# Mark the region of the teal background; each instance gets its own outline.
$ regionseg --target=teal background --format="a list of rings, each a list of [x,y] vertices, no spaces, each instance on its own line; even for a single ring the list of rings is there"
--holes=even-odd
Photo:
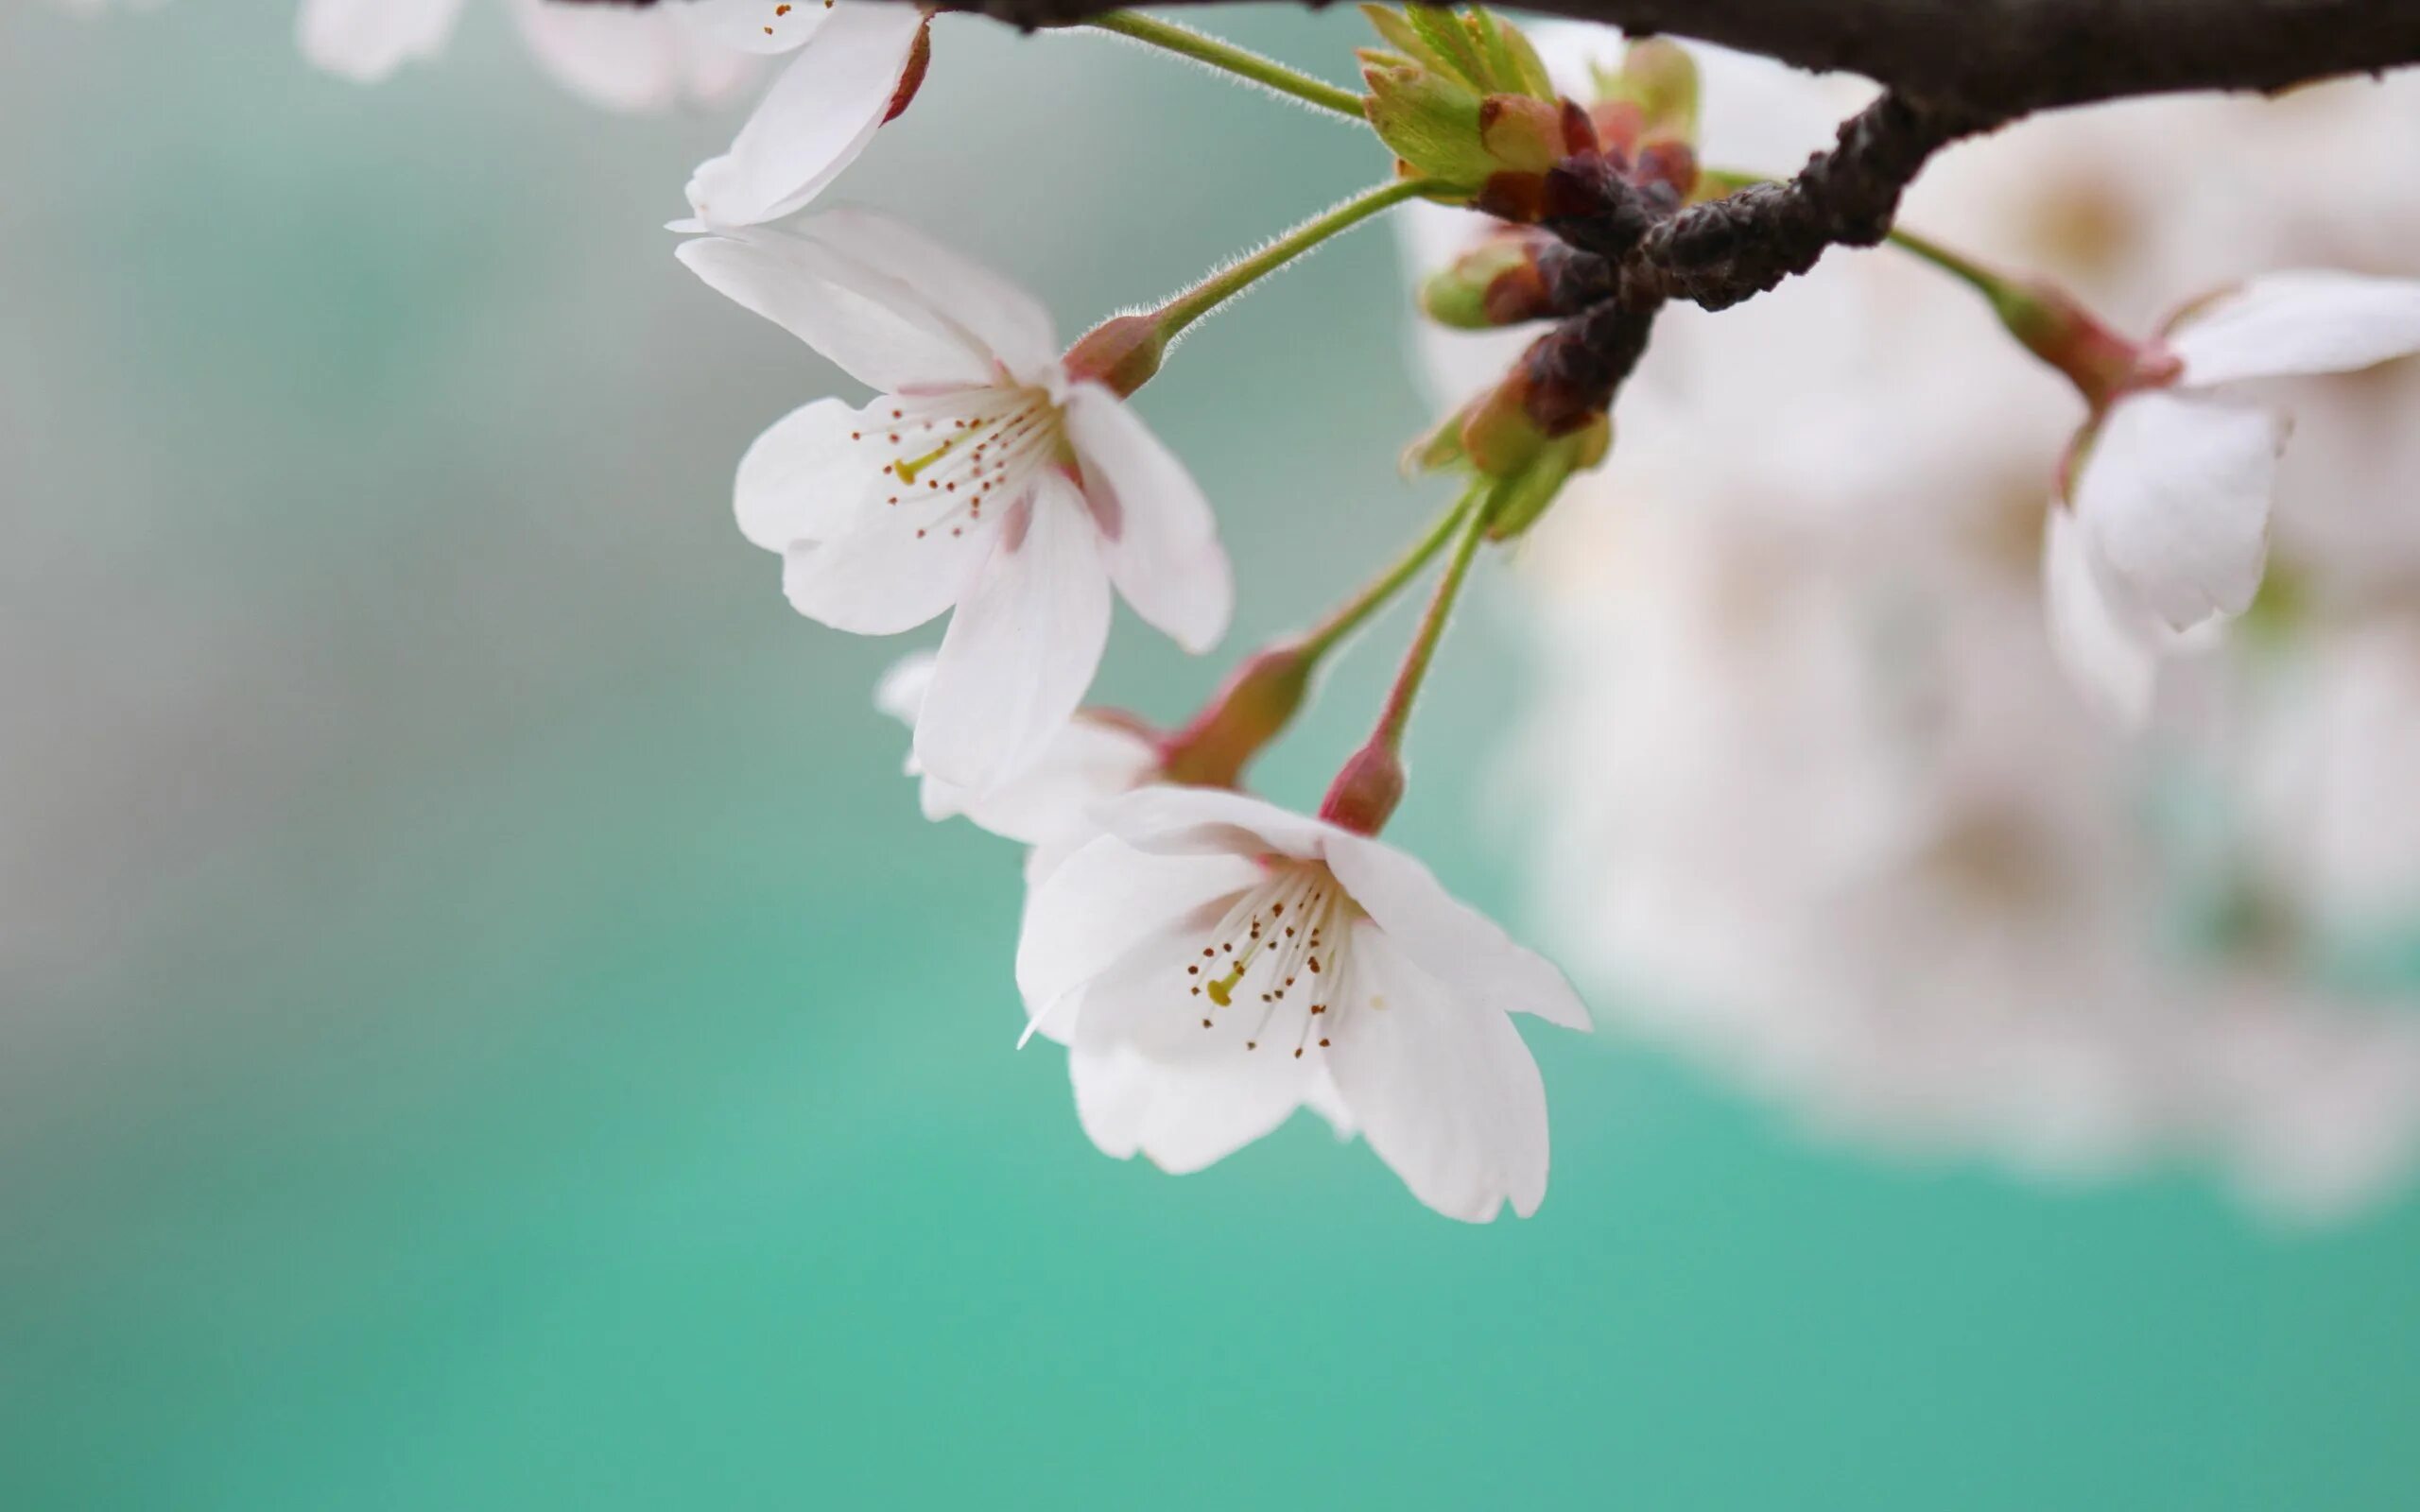
[[[1055,1049],[1014,1050],[1015,853],[963,825],[925,825],[867,688],[901,646],[847,640],[797,620],[727,516],[729,469],[766,421],[842,382],[787,337],[698,286],[657,228],[733,120],[603,117],[543,84],[487,0],[446,60],[369,93],[306,72],[284,5],[201,0],[87,24],[14,0],[0,30],[0,1506],[33,1509],[893,1506],[2407,1507],[2420,1503],[2419,1214],[2410,1203],[2319,1235],[2265,1229],[2195,1178],[2073,1193],[1805,1147],[1779,1118],[1618,1040],[1532,1033],[1555,1108],[1555,1184],[1536,1220],[1467,1229],[1422,1210],[1375,1160],[1302,1122],[1206,1174],[1180,1179],[1098,1157],[1076,1128]],[[1017,39],[944,21],[926,94],[847,180],[847,197],[897,209],[1035,285],[1073,333],[1370,179],[1375,155],[1356,133],[1100,38]],[[1382,233],[1331,249],[1202,330],[1141,404],[1219,501],[1241,572],[1238,644],[1301,620],[1431,507],[1391,464],[1424,415],[1404,369],[1393,248]],[[1504,826],[1493,732],[1520,697],[1508,585],[1493,580],[1441,662],[1400,834],[1467,896],[1518,920],[1519,833]],[[1307,799],[1373,708],[1385,656],[1371,646],[1265,772],[1275,797]],[[1180,715],[1216,674],[1125,622],[1103,691],[1159,718]],[[1228,11],[1229,32],[1343,77],[1357,21]]]

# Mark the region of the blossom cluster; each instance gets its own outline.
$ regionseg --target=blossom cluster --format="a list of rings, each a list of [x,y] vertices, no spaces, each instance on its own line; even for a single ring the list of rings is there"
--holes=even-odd
[[[811,399],[772,423],[736,464],[734,513],[802,617],[852,635],[946,630],[886,677],[874,701],[907,725],[924,806],[1027,846],[1028,896],[1012,969],[1028,1034],[1065,1046],[1080,1123],[1102,1151],[1196,1171],[1310,1109],[1372,1148],[1430,1208],[1475,1222],[1537,1209],[1548,1168],[1544,1087],[1514,1015],[1586,1031],[1590,1016],[1565,979],[1378,836],[1405,792],[1405,731],[1457,596],[1486,547],[1523,549],[1547,675],[1520,753],[1552,805],[1542,866],[1544,909],[1630,1027],[1683,1042],[1841,1125],[2075,1171],[2179,1155],[2214,1160],[2260,1201],[2299,1212],[2341,1211],[2385,1189],[2420,1150],[2420,1021],[2397,1010],[2410,984],[2347,966],[2420,918],[2420,811],[2406,792],[2420,747],[2420,533],[2401,490],[2411,394],[2396,388],[2369,436],[2325,417],[2291,453],[2296,416],[2392,385],[2420,343],[2420,283],[2386,274],[2308,167],[2409,136],[2415,94],[2353,84],[2287,110],[2197,101],[2063,118],[1954,153],[1916,191],[1890,252],[1844,258],[1720,316],[1626,297],[1618,259],[1641,232],[1591,215],[1668,216],[1794,165],[1859,101],[1860,87],[1715,51],[1556,23],[1531,36],[1485,11],[1374,8],[1357,94],[1161,20],[1114,11],[1094,24],[1365,124],[1385,179],[1152,307],[1106,318],[1070,344],[1026,290],[896,219],[817,203],[926,84],[934,13],[895,0],[696,0],[641,8],[507,0],[532,54],[573,92],[615,110],[719,103],[783,59],[728,148],[688,178],[677,257],[710,287],[795,335],[868,392]],[[1129,404],[1193,323],[1303,252],[1401,205],[1423,352],[1444,418],[1405,458],[1461,490],[1433,530],[1304,632],[1267,644],[1173,730],[1086,704],[1118,600],[1190,653],[1210,653],[1230,629],[1236,579],[1211,500]],[[1373,730],[1311,815],[1251,795],[1245,768],[1293,718],[1324,658],[1397,593],[1434,568],[1437,586]],[[372,82],[444,47],[464,0],[302,0],[301,48],[329,72]],[[2420,221],[2420,177],[2402,159],[2347,164],[2365,215]],[[2273,166],[2257,215],[2196,190],[2219,160]]]

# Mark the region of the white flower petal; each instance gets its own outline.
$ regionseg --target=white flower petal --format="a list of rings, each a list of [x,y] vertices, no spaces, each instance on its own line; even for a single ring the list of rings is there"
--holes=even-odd
[[[1111,615],[1110,586],[1099,558],[1096,529],[1073,483],[1054,471],[1042,476],[1029,499],[991,530],[996,544],[960,602],[943,642],[915,735],[915,754],[927,771],[961,787],[983,790],[1015,774],[1031,762],[1075,713],[1089,686],[1105,645]]]
[[[1515,942],[1492,920],[1450,896],[1426,867],[1408,853],[1372,838],[1340,832],[1331,834],[1324,847],[1328,865],[1346,891],[1397,947],[1469,1003],[1501,1012],[1528,1012],[1560,1026],[1586,1033],[1593,1027],[1587,1011],[1559,968]]]
[[[2125,398],[2114,407],[2084,462],[2074,490],[2075,514],[2092,550],[2152,610],[2176,630],[2187,629],[2215,614],[2238,614],[2250,606],[2263,574],[2275,463],[2289,429],[2281,415],[2204,395],[2154,391]]]
[[[1079,850],[1032,888],[1020,933],[1015,975],[1029,1015],[1041,1020],[1043,1034],[1063,1040],[1067,1028],[1056,1008],[1063,997],[1104,974],[1146,941],[1167,940],[1171,963],[1184,959],[1182,938],[1211,926],[1227,902],[1256,881],[1259,871],[1251,862],[1230,855],[1167,857],[1140,854],[1115,837],[1102,835]]]
[[[1366,920],[1356,926],[1350,948],[1353,988],[1325,1056],[1338,1090],[1372,1147],[1425,1204],[1446,1215],[1471,1222],[1490,1222],[1505,1201],[1525,1218],[1534,1212],[1546,1193],[1549,1141],[1543,1085],[1533,1058],[1508,1016],[1464,998],[1420,968],[1387,932]]]
[[[445,45],[458,21],[463,0],[305,0],[297,24],[301,49],[313,65],[359,83],[375,83],[388,77],[406,63],[433,56]]]
[[[1136,849],[1157,854],[1277,854],[1310,859],[1321,857],[1327,835],[1341,833],[1317,819],[1295,814],[1264,800],[1229,790],[1161,785],[1146,788],[1099,809],[1101,826]]]
[[[1339,1141],[1348,1141],[1357,1135],[1357,1125],[1336,1085],[1323,1057],[1304,1092],[1304,1105],[1328,1122]]]
[[[804,235],[866,269],[903,284],[937,323],[963,332],[968,343],[981,349],[1021,382],[1039,385],[1059,372],[1056,330],[1046,308],[1019,285],[891,216],[859,209],[840,208],[815,216],[800,229]]]
[[[1186,470],[1127,405],[1100,385],[1079,384],[1063,403],[1069,435],[1082,464],[1085,491],[1105,537],[1105,555],[1114,583],[1140,615],[1193,654],[1207,652],[1225,634],[1234,606],[1233,576],[1209,503]]]
[[[1280,1127],[1305,1101],[1319,1078],[1313,1062],[1249,1056],[1191,1059],[1174,1064],[1159,1063],[1122,1042],[1093,1043],[1080,1029],[1068,1057],[1080,1123],[1098,1147],[1113,1157],[1125,1160],[1139,1152],[1170,1175],[1198,1172]]]
[[[2055,656],[2074,685],[2100,713],[2132,731],[2149,724],[2160,655],[2158,635],[2169,633],[2148,611],[2114,601],[2092,562],[2083,530],[2065,507],[2054,504],[2049,510],[2044,547],[2044,600],[2049,638]]]
[[[574,94],[605,109],[634,112],[665,110],[689,99],[711,100],[747,77],[747,60],[702,42],[672,13],[680,7],[660,7],[652,10],[597,5],[565,5],[554,0],[514,0],[513,13],[527,45],[547,72]]]
[[[1157,775],[1159,757],[1152,744],[1134,731],[1080,714],[1066,724],[1025,771],[978,794],[954,793],[955,799],[973,822],[1003,837],[1036,846],[1065,842],[1073,833],[1100,833],[1096,812],[1101,805],[1135,789]]]
[[[905,4],[873,3],[836,7],[808,45],[785,68],[725,154],[699,167],[687,193],[697,216],[713,227],[740,227],[779,219],[804,207],[862,152],[884,121],[925,20],[920,9]]]
[[[2185,317],[2169,337],[2169,347],[2185,363],[2184,382],[2197,387],[2255,378],[2352,371],[2420,351],[2420,282],[2368,276],[2335,270],[2294,270],[2260,276]]]
[[[706,43],[731,49],[763,55],[786,53],[804,45],[838,9],[855,9],[855,5],[836,7],[818,0],[685,0],[668,7]]]
[[[920,649],[900,658],[879,678],[872,699],[877,711],[913,728],[929,685],[936,658],[931,649]],[[917,772],[911,754],[906,765],[910,776]]]
[[[986,831],[1028,845],[1065,851],[1102,833],[1094,811],[1155,778],[1160,756],[1153,743],[1133,730],[1079,713],[1026,771],[982,793],[972,792],[925,775],[921,801],[925,817],[936,820],[962,814]],[[920,715],[936,660],[930,651],[919,651],[902,659],[883,675],[874,695],[877,709],[912,727]],[[923,775],[911,752],[906,765],[909,775]]]
[[[689,239],[675,249],[680,259],[714,289],[787,330],[866,386],[887,392],[988,385],[995,376],[988,354],[958,329],[935,318],[927,305],[896,281],[873,276],[814,242],[774,232],[752,230]]]
[[[853,471],[835,474],[826,495],[810,483],[799,484],[804,499],[794,514],[797,526],[811,532],[785,549],[784,589],[794,608],[811,619],[852,634],[894,634],[924,624],[961,601],[973,589],[1000,532],[996,521],[945,523],[922,497],[890,494],[888,480]]]
[[[802,406],[766,429],[741,458],[735,484],[735,512],[744,538],[762,548],[781,553],[799,542],[830,536],[854,521],[877,474],[866,468],[866,454],[851,436],[863,433],[864,414],[841,400],[826,398]]]

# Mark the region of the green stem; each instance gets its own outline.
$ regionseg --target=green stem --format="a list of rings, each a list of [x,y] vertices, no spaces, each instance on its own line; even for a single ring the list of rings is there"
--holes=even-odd
[[[1086,23],[1095,27],[1174,53],[1234,75],[1312,106],[1360,121],[1366,119],[1360,95],[1195,29],[1132,11],[1114,11]]]
[[[1372,744],[1398,753],[1409,718],[1487,525],[1483,490],[1473,489],[1456,507],[1449,522],[1458,528],[1454,547],[1392,687],[1372,737]]]
[[[1434,185],[1424,180],[1398,180],[1365,191],[1283,233],[1258,250],[1226,266],[1166,303],[1153,318],[1163,339],[1172,339],[1185,327],[1278,267],[1390,207],[1429,192]]]
[[[1912,232],[1894,229],[1887,234],[1891,243],[1961,280],[1996,303],[2012,292],[2009,282],[1974,262],[1927,238]]]
[[[1364,624],[1421,572],[1452,537],[1465,511],[1465,502],[1459,502],[1437,519],[1420,540],[1327,616],[1300,641],[1300,651],[1315,662]]]

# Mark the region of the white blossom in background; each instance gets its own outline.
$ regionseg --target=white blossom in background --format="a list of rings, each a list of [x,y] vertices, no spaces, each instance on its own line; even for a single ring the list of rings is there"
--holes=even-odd
[[[1231,791],[1154,786],[1100,810],[1105,832],[1042,880],[1028,902],[1016,970],[1034,1028],[1068,1044],[1080,1122],[1099,1149],[1124,1159],[1140,1152],[1169,1172],[1198,1171],[1274,1130],[1299,1108],[1315,1107],[1343,1132],[1357,1130],[1425,1204],[1454,1218],[1488,1222],[1505,1203],[1525,1217],[1543,1200],[1549,1157],[1544,1091],[1533,1059],[1509,1016],[1519,1011],[1585,1032],[1589,1017],[1558,971],[1446,894],[1425,867],[1384,843]]]
[[[1113,584],[1145,620],[1198,653],[1222,636],[1233,607],[1233,577],[1207,502],[1181,464],[1110,389],[1065,373],[1047,313],[1021,289],[886,217],[846,210],[810,219],[793,234],[758,230],[687,240],[679,256],[711,286],[788,330],[879,395],[861,408],[834,398],[810,403],[768,429],[741,461],[735,491],[739,526],[751,541],[784,556],[786,593],[802,614],[853,634],[896,634],[952,612],[915,726],[914,753],[923,770],[961,790],[985,791],[1027,769],[1065,729],[1097,669],[1108,631]]]
[[[2045,579],[2053,643],[2073,676],[2102,707],[2131,728],[2149,719],[2158,662],[2204,628],[2249,610],[2265,568],[2277,463],[2292,426],[2289,415],[2246,392],[2258,380],[2356,371],[2420,350],[2420,282],[2302,269],[2261,275],[2184,312],[2162,344],[2182,368],[2173,383],[2119,397],[2089,438],[2071,489],[2072,514],[2055,507],[2045,539]]]
[[[1043,745],[1037,757],[1022,771],[986,790],[969,791],[928,774],[911,752],[905,765],[908,774],[920,780],[922,813],[931,821],[962,816],[981,829],[1028,847],[1026,872],[1028,885],[1035,885],[1069,854],[1102,833],[1097,814],[1101,805],[1159,779],[1161,757],[1156,744],[1137,730],[1107,716],[1080,711]],[[932,652],[918,651],[904,658],[887,672],[875,690],[876,707],[913,729],[919,720],[937,662]]]
[[[705,228],[740,227],[779,219],[801,210],[863,152],[892,110],[923,47],[926,17],[917,6],[885,0],[694,0],[687,8],[705,35],[736,51],[769,56],[794,54],[725,154],[699,166],[686,189],[693,214]]]
[[[607,109],[629,112],[659,111],[685,103],[711,104],[725,99],[743,87],[753,72],[752,60],[713,37],[686,15],[691,7],[666,5],[644,9],[596,5],[572,6],[539,0],[508,0],[513,20],[534,57],[557,81],[582,98]],[[298,39],[307,60],[326,71],[359,83],[381,82],[409,63],[433,59],[450,43],[466,0],[304,0],[298,21]]]
[[[1576,482],[1522,552],[1535,593],[1542,682],[1509,786],[1552,797],[1538,836],[1537,896],[1567,963],[1629,1026],[1725,1069],[1835,1136],[1906,1148],[1985,1154],[2028,1172],[2098,1177],[2173,1160],[2213,1166],[2264,1211],[2311,1219],[2342,1214],[2394,1190],[2420,1155],[2420,987],[2409,970],[2420,921],[2420,364],[2391,364],[2353,376],[2255,381],[2177,329],[2189,383],[2227,389],[2165,397],[2291,408],[2297,431],[2275,473],[2269,569],[2289,589],[2238,626],[2205,625],[2159,680],[2152,736],[2129,740],[2083,703],[2044,632],[2046,537],[2083,519],[2042,504],[2079,412],[2066,385],[2008,341],[1980,301],[1912,261],[1885,251],[1832,254],[1809,276],[1717,318],[1671,309],[1616,411],[1617,442],[1603,472]],[[2420,128],[2420,79],[2304,90],[2279,102],[2173,99],[2053,115],[1945,154],[1919,181],[1903,219],[2009,269],[2048,273],[2126,329],[2152,330],[2179,289],[2244,285],[2273,267],[2317,265],[2406,274],[2420,235],[2420,161],[2387,148]],[[1826,142],[1854,90],[1708,51],[1705,162],[1785,173]],[[1462,399],[1526,338],[1422,336],[1440,399]],[[1546,34],[1550,66],[1585,32]],[[2251,344],[2278,371],[2276,335]],[[1430,236],[1469,234],[1440,212]]]

